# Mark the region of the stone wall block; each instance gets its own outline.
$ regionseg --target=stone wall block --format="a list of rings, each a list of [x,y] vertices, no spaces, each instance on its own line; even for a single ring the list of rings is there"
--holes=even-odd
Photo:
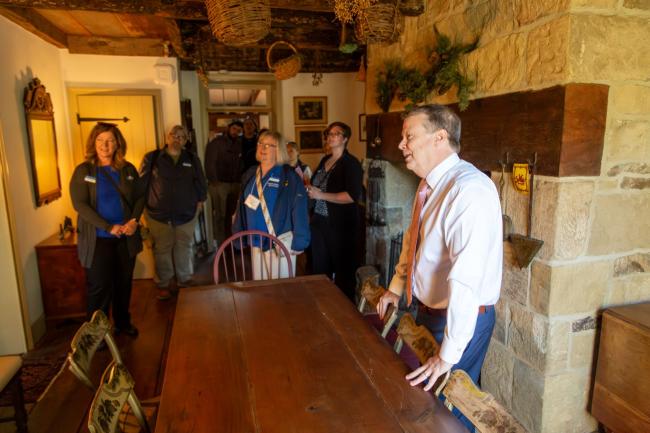
[[[616,176],[622,173],[650,174],[650,165],[645,163],[624,163],[615,165],[610,168],[607,173],[608,176]]]
[[[529,366],[523,361],[516,359],[513,371],[512,399],[511,412],[524,427],[531,433],[540,432],[542,425],[542,408],[544,404],[544,379],[541,373]]]
[[[548,233],[554,236],[553,248],[551,255],[552,259],[558,260],[575,258],[579,256],[585,251],[588,240],[590,211],[595,189],[595,181],[581,181],[579,182],[563,182],[558,184],[558,200],[556,213],[554,221],[555,225],[554,232],[541,230],[537,233]],[[544,204],[540,203],[538,209],[543,210],[547,208]]]
[[[650,244],[650,220],[649,216],[650,202],[650,194],[636,192],[625,194],[607,194],[595,196],[593,222],[587,251],[587,255],[595,255],[610,254],[648,248]]]
[[[531,271],[530,294],[530,304],[534,311],[544,315],[548,315],[549,309],[551,286],[552,282],[551,277],[552,268],[548,265],[536,260],[532,262]]]
[[[650,178],[642,178],[624,177],[620,185],[622,189],[638,189],[636,190],[646,189],[650,188]]]
[[[507,345],[507,337],[508,327],[510,320],[509,312],[508,301],[502,297],[495,305],[495,325],[493,333],[493,338],[505,345]]]
[[[546,355],[548,347],[548,321],[542,316],[529,311],[516,304],[510,304],[510,321],[508,329],[508,347],[512,349],[515,354],[527,362],[532,366],[541,372],[545,371]]]
[[[569,345],[571,329],[571,325],[570,321],[556,321],[549,324],[545,370],[546,375],[562,372],[566,370],[569,356]]]
[[[608,300],[608,305],[611,306],[635,303],[650,301],[650,274],[645,273],[632,275],[625,278],[617,278],[613,280],[611,290],[610,296]]]
[[[624,0],[623,3],[623,7],[631,9],[650,10],[650,1],[646,0]]]
[[[591,9],[595,8],[604,9],[616,9],[619,0],[571,0],[571,5],[570,3],[571,10],[579,9],[582,7],[587,7]]]
[[[527,83],[532,86],[550,85],[566,81],[569,75],[568,64],[568,48],[570,21],[569,16],[564,16],[542,25],[530,31],[528,38],[526,57],[527,67]],[[524,2],[531,5],[536,2]]]
[[[480,35],[482,43],[486,43],[498,37],[512,33],[519,25],[517,18],[518,7],[517,2],[496,0],[489,0],[485,1],[472,1],[470,7],[467,8],[464,14],[468,30]]]
[[[536,177],[535,184],[533,213],[532,228],[532,237],[543,240],[544,244],[538,253],[536,258],[548,260],[556,255],[558,232],[561,228],[557,224],[557,214],[561,208],[567,214],[567,204],[563,203],[560,196],[561,190],[561,183],[546,177]],[[525,230],[527,221],[528,211],[528,195],[522,201],[525,206],[523,212],[525,216],[523,226],[523,230]],[[579,243],[580,238],[572,240],[559,239],[560,244],[573,243]],[[522,230],[520,233],[526,233]]]
[[[596,431],[598,427],[596,420],[590,416],[587,410],[589,399],[590,375],[586,368],[546,377],[544,385],[544,404],[543,408],[542,433],[584,433]]]
[[[591,369],[595,354],[594,352],[596,340],[596,330],[591,330],[571,335],[570,364],[570,368],[577,368],[586,367]]]
[[[589,316],[576,320],[571,323],[571,333],[577,333],[585,331],[593,330],[597,328],[597,322],[596,318]]]
[[[517,33],[498,38],[489,42],[467,55],[467,71],[471,73],[478,72],[478,77],[476,90],[477,94],[492,94],[507,91],[514,91],[523,87],[524,81],[525,44],[526,40],[524,35]]]
[[[612,273],[612,263],[608,261],[600,261],[553,267],[551,273],[551,287],[548,316],[572,314],[597,311],[604,303],[609,281]]]
[[[646,17],[639,17],[615,15],[576,14],[571,17],[570,48],[569,58],[571,75],[570,80],[574,82],[590,82],[603,80],[612,81],[634,80],[647,81],[650,68],[650,46],[647,42],[647,37],[650,32],[650,20]]]
[[[511,244],[507,242],[504,245],[504,261],[503,266],[502,289],[501,294],[510,300],[525,306],[528,302],[529,267],[521,269],[516,262]]]
[[[614,276],[615,278],[637,273],[643,273],[650,272],[650,253],[638,253],[618,258],[614,262]]]
[[[629,160],[638,161],[646,161],[650,160],[650,122],[643,120],[614,120],[609,123],[609,129],[606,135],[604,153],[607,161],[625,161]]]
[[[610,88],[610,98],[611,110],[620,114],[645,115],[650,113],[650,86],[630,84],[612,85]]]
[[[557,13],[567,11],[570,1],[568,0],[547,0],[527,1],[523,0],[517,2],[519,9],[517,18],[519,23],[523,25],[529,24],[543,17]]]
[[[506,408],[510,411],[512,394],[513,374],[515,359],[514,355],[503,345],[497,341],[492,340],[489,347],[482,369],[481,382],[482,389],[490,393]]]
[[[619,185],[619,183],[618,179],[599,179],[596,184],[596,191],[599,192],[606,192],[618,189]]]

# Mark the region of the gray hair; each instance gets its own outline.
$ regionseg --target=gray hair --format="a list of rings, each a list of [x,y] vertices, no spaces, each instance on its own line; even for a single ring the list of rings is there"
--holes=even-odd
[[[427,118],[428,122],[424,126],[429,132],[433,132],[438,129],[446,130],[451,148],[456,152],[460,152],[461,125],[461,121],[458,115],[448,107],[437,104],[429,104],[416,107],[408,113],[406,117],[411,117],[420,114],[424,114]]]

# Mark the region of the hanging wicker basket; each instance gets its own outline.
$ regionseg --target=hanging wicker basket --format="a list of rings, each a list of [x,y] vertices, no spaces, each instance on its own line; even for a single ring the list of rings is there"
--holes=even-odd
[[[298,52],[294,45],[285,41],[276,41],[267,49],[266,58],[267,64],[269,68],[274,74],[277,80],[285,80],[293,77],[300,71],[302,64],[302,57]],[[281,45],[285,45],[293,51],[293,54],[288,57],[284,58],[272,63],[272,53],[273,49]]]
[[[231,0],[205,0],[209,20],[212,31],[219,41],[229,46],[241,46],[255,43],[266,36],[270,32],[271,22],[270,0],[248,0],[244,2]]]
[[[424,12],[425,8],[425,0],[400,0],[399,5],[399,9],[402,15],[409,16],[419,16]]]
[[[366,9],[365,13],[357,18],[355,26],[355,35],[358,41],[362,41],[367,44],[372,43],[392,43],[396,41],[402,32],[403,24],[403,18],[399,10],[397,0],[381,0]]]

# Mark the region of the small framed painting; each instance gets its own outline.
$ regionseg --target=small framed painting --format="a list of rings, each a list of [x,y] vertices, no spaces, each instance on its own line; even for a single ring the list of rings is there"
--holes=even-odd
[[[361,142],[365,142],[367,141],[366,120],[366,114],[359,114],[359,141]]]
[[[327,124],[327,96],[321,96],[319,97],[294,97],[294,122],[296,125],[311,124]]]
[[[315,125],[313,126],[299,126],[295,128],[295,138],[301,153],[323,153],[323,133],[327,125]]]

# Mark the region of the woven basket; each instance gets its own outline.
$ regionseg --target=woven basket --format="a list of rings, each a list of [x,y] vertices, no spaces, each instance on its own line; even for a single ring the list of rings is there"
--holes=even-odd
[[[293,77],[300,71],[302,64],[302,58],[295,47],[295,46],[288,42],[284,41],[275,41],[268,49],[266,55],[266,59],[268,67],[274,74],[277,80],[285,80]],[[271,56],[273,49],[280,45],[286,45],[295,53],[287,57],[279,60],[271,64]]]
[[[271,22],[270,0],[248,0],[244,1],[224,0],[205,0],[209,20],[212,31],[219,41],[229,46],[241,46],[255,43],[266,36],[270,32]]]
[[[380,1],[367,8],[364,15],[357,18],[355,26],[355,35],[358,40],[364,43],[391,43],[395,42],[402,32],[403,24],[403,18],[399,11],[397,0],[392,0],[388,1]]]
[[[402,15],[409,16],[418,16],[424,12],[425,8],[425,0],[400,0],[399,5],[399,9]]]

